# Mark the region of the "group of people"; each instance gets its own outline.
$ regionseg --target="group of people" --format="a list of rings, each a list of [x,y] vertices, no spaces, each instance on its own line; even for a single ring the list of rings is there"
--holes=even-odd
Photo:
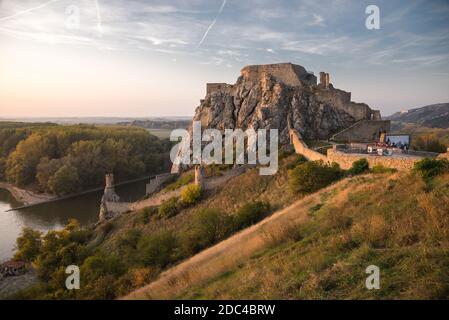
[[[403,150],[408,150],[409,148],[409,144],[404,142],[404,143],[400,141],[398,142],[393,142],[388,138],[387,137],[386,144],[387,146],[393,148],[397,148]]]

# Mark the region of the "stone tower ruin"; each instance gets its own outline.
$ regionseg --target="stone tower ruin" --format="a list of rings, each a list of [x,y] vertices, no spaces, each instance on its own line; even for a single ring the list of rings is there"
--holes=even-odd
[[[329,73],[324,72],[320,72],[320,85],[326,89],[330,88],[329,87],[330,82],[330,78]]]
[[[114,181],[114,175],[111,173],[105,175],[105,186],[104,193],[103,198],[104,196],[105,201],[112,202],[119,202],[120,198],[115,192]]]
[[[194,182],[196,186],[197,185],[202,189],[204,186],[204,173],[203,168],[201,165],[197,165],[196,167],[195,165],[195,178]]]

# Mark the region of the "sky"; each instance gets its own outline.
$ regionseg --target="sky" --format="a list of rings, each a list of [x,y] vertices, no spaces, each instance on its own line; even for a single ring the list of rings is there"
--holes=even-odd
[[[320,71],[328,72],[335,87],[352,92],[352,99],[357,102],[364,102],[388,115],[397,111],[434,103],[449,102],[449,0],[390,0],[386,1],[314,0],[281,1],[261,0],[106,0],[0,0],[0,117],[49,117],[86,116],[151,117],[160,116],[191,116],[205,94],[206,82],[221,82],[234,83],[244,65],[284,62],[299,64],[317,75]],[[365,22],[369,15],[365,11],[367,6],[373,4],[379,7],[380,29],[367,29]]]

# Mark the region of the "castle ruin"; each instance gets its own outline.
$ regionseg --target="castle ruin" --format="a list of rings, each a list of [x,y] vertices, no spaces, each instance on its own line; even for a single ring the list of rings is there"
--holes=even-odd
[[[217,93],[221,93],[232,98],[220,106],[224,114],[219,115],[220,120],[211,119],[211,115],[204,116],[195,114],[195,120],[200,120],[206,127],[215,122],[223,122],[211,126],[216,128],[233,127],[246,127],[246,124],[239,120],[242,109],[238,107],[242,102],[241,92],[249,85],[266,84],[267,79],[272,79],[292,88],[296,88],[313,97],[319,108],[324,111],[333,109],[335,114],[331,120],[338,123],[327,124],[330,119],[323,119],[319,129],[323,131],[314,134],[308,139],[319,139],[323,140],[333,138],[341,142],[358,141],[374,141],[379,138],[377,132],[390,130],[390,122],[381,118],[380,110],[373,110],[366,104],[351,101],[351,92],[334,88],[330,81],[330,73],[320,71],[318,84],[317,78],[312,72],[308,72],[304,67],[290,63],[280,63],[278,64],[256,65],[247,66],[241,69],[241,75],[235,84],[217,83],[207,83],[206,88],[206,99],[201,100],[201,106],[208,103],[207,98]],[[276,116],[275,110],[270,111],[261,100],[252,102],[256,108],[260,104],[260,111],[251,113],[259,116],[262,123],[266,122],[265,118]],[[291,123],[295,128],[295,112],[284,121]],[[307,137],[307,132],[297,124],[296,130]],[[222,111],[218,109],[214,111],[214,116]],[[310,116],[319,116],[314,113]],[[250,118],[248,122],[255,121]],[[235,126],[231,123],[235,121]],[[235,104],[228,107],[231,103]],[[233,111],[226,109],[235,109]],[[339,131],[343,133],[338,135]]]
[[[114,210],[111,209],[112,204],[120,202],[120,197],[116,194],[114,184],[114,177],[112,173],[105,175],[105,186],[104,193],[101,200],[99,217],[99,221],[102,222],[110,219],[115,216]]]
[[[326,72],[319,72],[319,84],[313,72],[307,71],[304,67],[290,63],[280,63],[263,65],[250,65],[241,69],[241,73],[235,84],[219,83],[207,83],[206,88],[206,96],[200,100],[200,104],[196,109],[193,121],[200,121],[202,129],[214,128],[224,131],[228,129],[278,129],[280,144],[286,144],[289,140],[289,129],[295,129],[302,138],[310,140],[327,140],[332,139],[339,142],[375,142],[380,138],[380,134],[390,130],[390,121],[382,119],[380,111],[372,109],[366,104],[352,101],[350,92],[335,88],[330,82],[330,74]],[[172,174],[181,171],[180,165],[173,165]]]
[[[320,84],[318,84],[324,88],[324,89],[328,89],[329,87],[330,82],[330,78],[329,74],[330,73],[320,72]]]

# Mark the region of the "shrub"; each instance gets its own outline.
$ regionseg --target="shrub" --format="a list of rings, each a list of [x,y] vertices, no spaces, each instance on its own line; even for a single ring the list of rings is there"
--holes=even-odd
[[[175,190],[190,183],[194,180],[194,173],[192,172],[184,172],[175,182],[168,184],[165,188],[166,191],[170,191]]]
[[[297,154],[296,155],[293,161],[286,166],[288,170],[289,169],[293,169],[297,166],[306,162],[307,162],[307,160],[303,155]]]
[[[121,258],[108,252],[106,255],[103,251],[99,251],[94,255],[88,257],[84,261],[80,269],[82,275],[85,283],[89,283],[103,276],[112,275],[116,276],[120,276],[125,273],[126,267]]]
[[[140,255],[140,259],[143,264],[147,266],[153,266],[162,268],[166,266],[171,262],[174,261],[175,256],[174,256],[176,249],[178,245],[178,241],[175,235],[172,232],[166,231],[161,232],[144,237],[139,241],[138,247],[138,251]]]
[[[139,212],[139,216],[140,220],[143,224],[148,224],[150,221],[150,217],[155,214],[158,213],[158,208],[153,206],[152,206],[141,209]]]
[[[352,175],[356,175],[361,174],[369,170],[369,166],[368,161],[364,158],[358,160],[353,162],[352,166],[348,171],[348,173]]]
[[[322,160],[317,161],[309,161],[299,165],[289,171],[289,175],[288,180],[291,191],[295,193],[310,193],[318,190],[341,178],[343,174],[342,170],[339,168],[338,164],[334,163],[330,165],[325,164]]]
[[[141,233],[139,230],[135,229],[130,229],[132,230],[129,230],[119,239],[118,244],[120,248],[127,249],[131,248],[136,249],[139,241],[141,237]]]
[[[234,229],[242,229],[256,223],[266,217],[270,210],[270,205],[271,204],[259,201],[257,202],[249,203],[245,205],[238,210],[234,216]]]
[[[371,172],[376,174],[387,173],[392,173],[397,172],[397,169],[391,168],[386,167],[380,164],[379,164],[372,167]]]
[[[106,275],[95,279],[88,283],[87,284],[80,293],[82,298],[88,300],[111,300],[117,298],[116,291],[116,287],[114,283],[116,278],[112,275]]]
[[[115,284],[116,296],[124,296],[132,291],[145,285],[155,278],[159,271],[159,269],[150,267],[151,268],[137,268],[131,269],[124,275],[118,280],[117,280]]]
[[[193,184],[189,184],[181,193],[181,199],[184,204],[188,205],[192,205],[196,203],[201,197],[201,188],[199,185]]]
[[[169,199],[162,202],[162,203],[159,207],[158,212],[159,216],[165,218],[169,218],[175,216],[179,211],[178,201],[178,197],[173,197]]]
[[[279,161],[284,159],[293,154],[294,154],[294,148],[290,145],[288,145],[283,147],[279,150],[279,154],[278,157]]]
[[[424,159],[415,163],[414,166],[413,171],[418,174],[424,179],[429,179],[436,176],[449,171],[449,161],[446,159],[442,159],[440,160],[436,159],[424,158]]]
[[[42,242],[41,239],[42,233],[38,231],[34,230],[30,228],[24,228],[21,235],[16,239],[17,245],[17,251],[14,258],[17,259],[29,262],[34,260],[37,256],[39,254]]]
[[[183,234],[183,241],[182,241],[184,249],[187,255],[193,254],[221,240],[227,236],[231,230],[232,226],[231,219],[228,215],[216,209],[203,209],[195,214],[192,224],[192,228],[187,232]]]

